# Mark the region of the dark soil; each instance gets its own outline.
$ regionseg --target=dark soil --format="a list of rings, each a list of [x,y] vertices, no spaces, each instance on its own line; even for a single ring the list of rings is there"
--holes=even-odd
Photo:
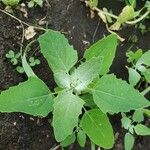
[[[57,30],[64,32],[70,43],[78,50],[79,58],[82,57],[85,49],[94,42],[108,34],[104,24],[102,22],[98,17],[91,19],[90,16],[89,9],[84,6],[86,5],[78,0],[48,0],[49,4],[45,4],[43,8],[38,7],[30,10],[28,10],[28,18],[24,17],[22,12],[18,10],[14,10],[14,15],[20,19],[31,23],[35,25],[43,18],[46,17],[45,21],[46,21],[49,28]],[[9,114],[5,113],[6,114],[0,114],[0,150],[49,150],[59,144],[55,141],[52,129],[50,125],[51,120],[49,118],[51,117],[43,118],[33,117],[25,114],[17,113],[13,113]],[[26,80],[26,76],[18,74],[13,66],[5,59],[5,55],[8,50],[11,49],[18,51],[20,47],[21,43],[22,31],[17,27],[21,25],[19,22],[4,14],[0,12],[0,90],[4,90],[9,88],[11,86],[16,85],[21,81]],[[123,79],[127,79],[127,71],[125,67],[127,65],[125,53],[132,43],[128,39],[135,34],[138,38],[135,48],[141,48],[147,51],[150,47],[150,32],[143,35],[136,29],[133,27],[127,27],[129,26],[123,28],[119,34],[127,40],[118,46],[116,57],[113,64],[111,68],[111,72],[115,73],[118,77]],[[38,66],[33,69],[39,77],[46,82],[48,86],[52,89],[55,85],[51,71],[48,68],[48,66],[42,55],[37,51],[33,54],[40,59],[42,63]],[[123,150],[123,136],[125,132],[121,128],[120,122],[117,115],[116,119],[111,119],[114,126],[114,130],[119,134],[116,144],[113,149],[116,150]],[[150,150],[150,137],[137,137],[135,145],[134,150]],[[109,7],[116,6],[113,8],[116,13],[124,6],[121,3],[113,2],[114,4],[110,4],[109,0],[105,1],[104,5],[102,2],[101,6]],[[82,149],[75,144],[68,149],[77,150]],[[90,148],[88,143],[85,149],[89,150]],[[0,8],[5,8],[1,4]],[[39,35],[43,32],[40,32],[37,31]],[[150,122],[147,121],[147,124],[150,125]],[[26,44],[29,41],[25,41]],[[146,23],[149,25],[149,22]]]

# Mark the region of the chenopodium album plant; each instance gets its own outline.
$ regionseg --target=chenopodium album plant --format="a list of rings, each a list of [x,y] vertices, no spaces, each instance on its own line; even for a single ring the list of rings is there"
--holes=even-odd
[[[66,38],[61,33],[50,30],[38,38],[42,54],[43,54],[46,59],[54,75],[54,79],[58,86],[53,94],[43,81],[36,76],[26,61],[25,53],[22,59],[23,67],[28,76],[28,80],[1,93],[0,98],[0,112],[21,112],[37,116],[47,116],[51,111],[53,114],[53,120],[52,124],[56,140],[61,143],[62,146],[66,146],[74,142],[76,138],[81,146],[84,147],[87,135],[94,145],[95,144],[106,149],[112,148],[114,143],[114,135],[112,127],[109,121],[108,114],[123,112],[128,112],[131,110],[142,109],[149,106],[150,102],[144,98],[141,94],[125,81],[116,78],[115,74],[107,74],[115,56],[117,43],[117,39],[115,35],[110,35],[99,41],[86,50],[84,56],[85,61],[81,62],[77,64],[78,60],[77,51],[76,52],[72,46],[70,46]]]

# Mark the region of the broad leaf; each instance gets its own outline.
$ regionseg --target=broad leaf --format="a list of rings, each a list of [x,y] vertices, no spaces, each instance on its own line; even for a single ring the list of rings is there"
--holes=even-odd
[[[54,77],[55,81],[60,88],[68,88],[69,90],[71,83],[71,78],[69,74],[64,72],[65,71],[61,71],[54,73]]]
[[[130,110],[143,108],[149,106],[150,104],[150,102],[145,99],[141,94],[130,85],[128,84],[124,81],[120,79],[117,79],[115,75],[111,74],[112,75],[105,75],[101,78],[100,79],[95,88],[93,88],[93,98],[95,103],[102,111],[106,113],[107,112],[117,113],[120,112],[129,112]]]
[[[146,71],[142,73],[144,76],[146,80],[146,81],[150,83],[150,69],[147,69]]]
[[[86,142],[86,135],[84,131],[83,130],[79,130],[79,132],[77,134],[77,140],[81,147],[84,147]]]
[[[125,136],[124,142],[125,150],[132,150],[134,143],[135,140],[133,135],[129,133],[126,133]]]
[[[62,147],[66,147],[71,144],[74,143],[76,138],[75,133],[72,133],[72,134],[68,136],[65,140],[60,143],[60,144]]]
[[[112,148],[112,147],[114,143],[114,137],[112,128],[108,118],[106,114],[102,113],[99,109],[92,109],[92,110],[85,112],[84,116],[82,118],[81,122],[81,126],[86,134],[88,135],[91,141],[99,146],[107,149]]]
[[[60,71],[64,71],[66,73],[74,66],[77,61],[77,53],[73,48],[73,47],[69,45],[68,41],[65,37],[64,35],[59,32],[54,31],[50,30],[46,32],[46,33],[39,37],[38,41],[39,41],[42,54],[43,54],[47,61],[50,67],[53,71],[55,73],[56,71],[56,73]]]
[[[72,75],[72,80],[76,81],[75,88],[76,91],[80,92],[86,89],[87,87],[93,80],[95,78],[99,75],[99,68],[101,67],[100,62],[101,62],[101,58],[97,57],[95,58],[93,58],[88,61],[87,61],[83,63],[76,69],[75,70],[73,74]]]
[[[146,127],[146,126],[141,124],[137,124],[134,128],[137,135],[142,135],[143,136],[150,135],[150,128]]]
[[[43,81],[39,79],[34,77],[30,77],[27,81],[19,84],[19,85],[12,87],[9,89],[5,91],[0,94],[0,112],[21,112],[29,114],[36,116],[47,116],[49,112],[51,112],[53,108],[53,106],[52,108],[53,102],[52,95],[50,91]]]
[[[150,50],[148,50],[148,51],[144,53],[138,61],[137,60],[136,66],[138,66],[142,64],[149,66],[150,66]]]
[[[124,127],[127,131],[131,126],[132,121],[127,117],[125,116],[121,119],[122,127]]]
[[[117,39],[116,35],[112,35],[114,34],[110,35],[106,37],[101,40],[100,40],[94,44],[89,48],[85,51],[84,58],[86,58],[86,60],[88,60],[94,57],[100,57],[102,58],[102,62],[100,62],[100,66],[101,66],[99,70],[99,74],[102,75],[107,73],[108,71],[109,73],[109,69],[112,63],[115,56],[116,49],[117,45]]]
[[[74,127],[76,127],[78,124],[78,118],[81,113],[81,110],[83,106],[84,102],[84,101],[77,96],[73,95],[71,92],[71,91],[64,91],[60,93],[59,93],[57,97],[54,99],[55,103],[54,102],[53,120],[53,124],[55,137],[58,142],[62,141],[68,136],[72,134]]]
[[[145,120],[144,119],[143,111],[139,109],[140,110],[136,110],[133,115],[132,118],[134,122],[139,122],[139,123]]]
[[[129,83],[134,86],[139,82],[141,77],[139,73],[134,69],[133,68],[129,68],[128,70],[129,76]]]

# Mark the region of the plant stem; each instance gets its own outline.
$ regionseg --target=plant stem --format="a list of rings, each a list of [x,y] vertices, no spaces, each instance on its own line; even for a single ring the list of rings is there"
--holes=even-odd
[[[150,12],[148,10],[147,12],[142,15],[142,16],[137,19],[133,21],[128,21],[125,23],[130,24],[135,24],[139,22],[148,16]]]
[[[91,140],[91,150],[95,150],[95,145]]]
[[[146,95],[149,91],[150,93],[150,85],[149,87],[142,91],[141,94],[144,95]]]
[[[29,26],[33,26],[36,30],[37,29],[46,31],[49,30],[42,27],[31,25],[21,20],[9,13],[1,9],[0,10],[1,12],[5,14],[18,21],[18,22],[23,24],[29,27]]]

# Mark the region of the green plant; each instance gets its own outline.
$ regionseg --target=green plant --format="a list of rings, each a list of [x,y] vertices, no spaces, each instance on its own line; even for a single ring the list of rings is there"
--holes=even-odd
[[[46,59],[54,75],[54,79],[58,87],[56,87],[54,93],[52,93],[43,81],[36,76],[27,62],[25,54],[22,57],[22,63],[25,71],[28,77],[28,80],[20,84],[5,91],[1,92],[0,99],[0,112],[21,112],[37,116],[47,116],[51,111],[53,114],[53,120],[52,124],[56,140],[64,147],[74,142],[76,138],[80,145],[84,147],[87,135],[92,142],[92,149],[95,149],[95,144],[106,149],[112,148],[114,143],[114,137],[113,130],[108,118],[107,114],[111,114],[122,112],[128,112],[131,110],[135,110],[142,109],[149,106],[150,102],[142,95],[130,85],[127,82],[117,78],[114,74],[107,74],[115,56],[117,41],[116,36],[112,34],[97,42],[85,51],[84,56],[85,61],[78,63],[77,50],[76,52],[72,46],[70,46],[66,38],[61,33],[50,30],[40,36],[38,40],[40,44],[41,52]]]
[[[31,8],[37,5],[41,7],[43,6],[43,0],[30,0],[28,3],[28,7]]]
[[[85,0],[86,5],[89,7],[93,15],[95,11],[98,15],[106,25],[107,30],[111,33],[114,33],[114,31],[118,31],[124,24],[134,25],[143,20],[148,18],[149,20],[150,12],[150,2],[148,1],[146,1],[144,7],[138,10],[136,10],[136,0],[125,0],[126,6],[124,6],[124,7],[119,15],[115,15],[110,9],[110,11],[105,8],[99,9],[98,6],[98,0]],[[121,41],[125,40],[118,36],[118,40],[119,38]]]
[[[22,67],[21,60],[21,52],[16,53],[12,50],[8,51],[8,53],[4,56],[8,59],[9,59],[12,65],[16,66],[16,71],[19,73],[24,73],[24,68]],[[38,59],[33,58],[35,57],[29,57],[29,58],[28,62],[31,67],[33,67],[40,64],[40,60]]]
[[[7,6],[15,6],[19,4],[20,0],[0,0]]]

